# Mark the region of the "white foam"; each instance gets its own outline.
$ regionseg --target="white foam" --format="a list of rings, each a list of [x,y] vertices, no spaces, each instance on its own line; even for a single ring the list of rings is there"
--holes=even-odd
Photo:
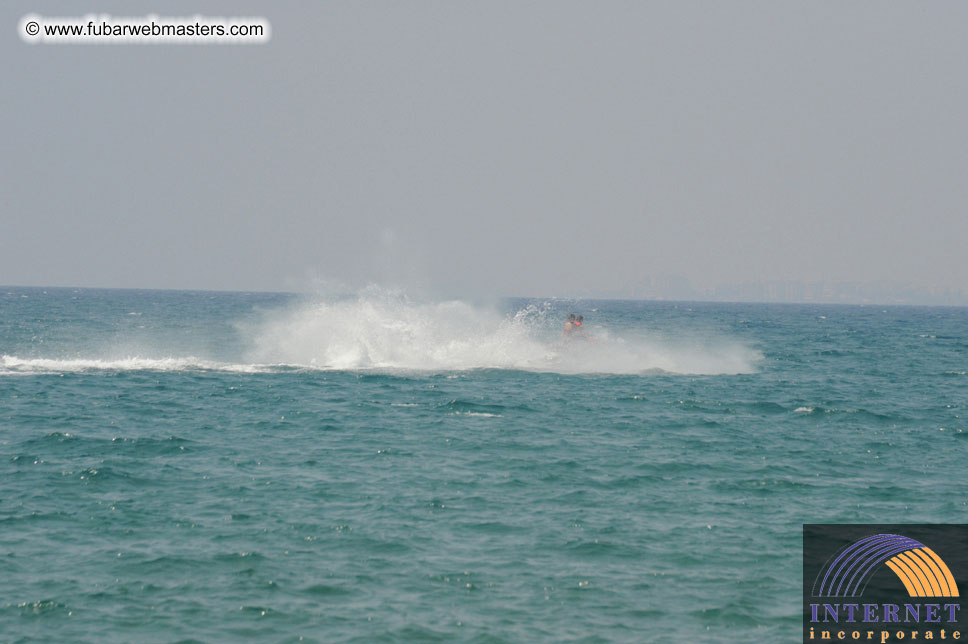
[[[114,359],[82,358],[65,359],[25,358],[3,354],[0,358],[0,374],[58,373],[94,371],[175,371],[209,370],[245,373],[254,373],[278,369],[273,365],[240,364],[222,363],[198,359],[194,357],[177,357],[157,358],[129,357]]]
[[[561,336],[561,314],[548,305],[530,305],[509,316],[491,308],[460,301],[416,302],[401,294],[371,288],[356,296],[305,303],[288,310],[269,314],[261,323],[244,328],[253,348],[248,357],[254,363],[285,364],[321,369],[431,371],[457,371],[488,368],[564,373],[635,374],[658,371],[681,374],[733,374],[754,372],[762,355],[739,342],[704,338],[666,340],[642,330],[627,330],[617,333],[588,324],[588,340],[564,341]]]
[[[273,315],[262,324],[248,330],[253,346],[250,357],[256,362],[282,363],[327,369],[465,370],[477,368],[538,368],[552,358],[552,348],[530,336],[527,324],[457,301],[414,303],[401,296],[370,291],[365,296],[333,302],[317,302]]]
[[[371,287],[354,296],[304,301],[289,308],[266,312],[261,319],[237,325],[249,349],[238,360],[219,361],[193,356],[157,356],[156,349],[126,347],[132,355],[107,354],[62,358],[0,356],[0,375],[102,371],[217,371],[241,373],[262,373],[293,369],[407,372],[456,372],[488,368],[570,374],[627,374],[660,373],[707,375],[754,373],[763,355],[743,343],[707,334],[696,337],[668,337],[652,329],[623,326],[617,330],[586,320],[586,341],[562,339],[562,312],[549,303],[527,306],[512,314],[464,301],[419,301],[391,291]]]

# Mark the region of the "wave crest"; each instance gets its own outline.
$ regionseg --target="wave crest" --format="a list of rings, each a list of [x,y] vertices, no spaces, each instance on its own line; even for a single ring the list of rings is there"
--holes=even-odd
[[[456,300],[424,301],[374,287],[348,297],[302,300],[286,308],[270,310],[235,325],[239,335],[227,340],[224,319],[213,319],[209,328],[197,335],[192,349],[179,356],[169,336],[140,337],[134,343],[121,334],[107,345],[83,355],[76,346],[63,346],[56,357],[0,355],[0,376],[73,372],[164,371],[168,372],[213,371],[244,373],[273,373],[293,370],[460,371],[479,369],[499,369],[570,374],[628,374],[661,373],[708,375],[754,373],[763,355],[741,342],[699,330],[691,331],[647,328],[640,317],[625,310],[589,309],[583,338],[564,340],[562,333],[565,311],[561,302],[530,303],[511,310]]]
[[[603,326],[589,325],[586,340],[564,340],[561,336],[561,314],[551,303],[527,305],[511,315],[463,301],[419,302],[395,293],[370,290],[350,298],[306,303],[284,312],[271,313],[263,322],[245,330],[253,347],[249,358],[256,362],[345,370],[462,370],[491,368],[564,373],[638,374],[648,372],[664,372],[684,374],[733,374],[754,372],[761,355],[741,343],[713,339],[663,340],[640,329],[611,330]]]
[[[114,359],[82,358],[63,359],[41,358],[23,358],[13,355],[1,355],[0,360],[0,374],[34,374],[97,371],[189,371],[206,370],[251,373],[272,370],[272,365],[240,364],[224,363],[196,358],[192,356],[184,357],[150,358],[136,356]]]

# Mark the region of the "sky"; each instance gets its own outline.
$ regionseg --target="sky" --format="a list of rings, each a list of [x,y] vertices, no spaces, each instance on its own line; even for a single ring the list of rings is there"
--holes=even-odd
[[[698,290],[768,280],[899,283],[920,290],[968,289],[968,179],[968,2],[617,2],[209,2],[97,1],[82,4],[13,0],[0,6],[0,285],[308,291],[320,283],[381,284],[434,290],[453,295],[634,296],[651,280]],[[30,45],[16,31],[22,15],[77,16],[92,12],[124,16],[265,16],[273,30],[265,45]]]

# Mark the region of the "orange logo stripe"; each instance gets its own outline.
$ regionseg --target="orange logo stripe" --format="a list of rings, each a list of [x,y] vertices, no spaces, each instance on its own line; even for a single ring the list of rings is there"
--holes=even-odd
[[[914,549],[900,553],[885,562],[901,581],[911,597],[958,597],[959,593],[953,576],[947,566],[933,551],[926,547]]]

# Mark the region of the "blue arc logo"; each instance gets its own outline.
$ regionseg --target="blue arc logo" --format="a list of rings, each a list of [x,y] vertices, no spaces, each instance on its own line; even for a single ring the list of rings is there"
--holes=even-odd
[[[819,573],[813,587],[813,595],[820,597],[856,597],[862,595],[869,580],[883,564],[895,573],[911,597],[958,597],[959,593],[954,578],[947,565],[934,551],[916,540],[898,534],[877,534],[859,540],[847,546],[837,553]]]

